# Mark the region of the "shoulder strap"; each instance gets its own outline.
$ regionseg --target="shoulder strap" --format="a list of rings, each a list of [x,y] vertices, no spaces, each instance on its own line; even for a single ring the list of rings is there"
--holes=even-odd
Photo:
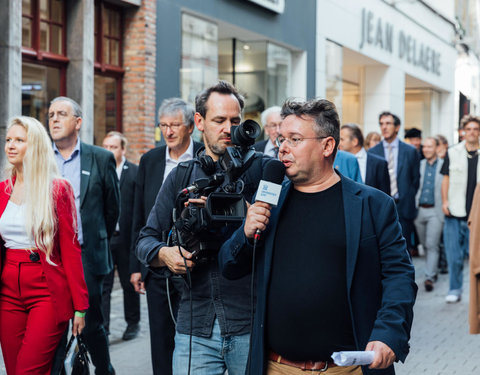
[[[179,190],[184,188],[188,185],[195,161],[192,158],[192,160],[181,162],[177,165],[177,168],[175,178],[175,191],[179,192]]]

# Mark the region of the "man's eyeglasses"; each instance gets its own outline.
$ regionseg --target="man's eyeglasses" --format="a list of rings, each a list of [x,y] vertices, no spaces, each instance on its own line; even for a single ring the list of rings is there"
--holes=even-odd
[[[268,129],[273,128],[280,129],[281,123],[282,122],[275,123],[271,122],[273,123],[268,123],[263,127],[268,128],[270,128]]]
[[[183,123],[173,123],[169,124],[165,123],[160,123],[159,125],[162,130],[166,130],[168,128],[175,130],[179,128],[179,127],[183,125]]]
[[[288,145],[292,147],[296,147],[305,140],[314,139],[319,140],[317,139],[322,139],[327,138],[327,136],[317,137],[302,137],[296,136],[288,138],[282,136],[278,136],[275,142],[278,147],[282,147],[280,146],[286,141]]]

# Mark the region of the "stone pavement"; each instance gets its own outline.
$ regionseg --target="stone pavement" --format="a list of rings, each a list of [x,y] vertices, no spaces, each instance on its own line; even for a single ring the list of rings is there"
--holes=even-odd
[[[446,304],[444,300],[448,287],[448,275],[440,275],[433,292],[427,293],[423,286],[423,266],[424,258],[413,258],[416,270],[416,281],[419,286],[412,332],[411,345],[411,351],[404,364],[395,364],[397,375],[434,375],[453,374],[472,375],[480,374],[480,335],[468,335],[468,263],[465,264],[464,281],[464,291],[461,302],[456,304]],[[148,318],[145,295],[141,297],[142,318],[140,335],[135,339],[127,342],[120,340],[126,325],[123,319],[122,293],[117,280],[112,295],[111,332],[110,338],[112,362],[118,375],[145,374],[151,374],[149,335],[148,326]],[[3,362],[0,358],[0,374],[5,374]]]
[[[416,281],[419,287],[414,313],[414,318],[410,343],[410,352],[404,364],[395,364],[397,375],[411,375],[424,374],[428,375],[459,374],[467,375],[480,374],[480,335],[470,335],[468,324],[469,280],[468,269],[468,262],[465,262],[464,273],[464,290],[461,302],[454,304],[446,304],[444,299],[448,291],[448,274],[441,274],[432,292],[426,292],[423,285],[424,277],[423,271],[424,257],[413,258],[416,271]]]

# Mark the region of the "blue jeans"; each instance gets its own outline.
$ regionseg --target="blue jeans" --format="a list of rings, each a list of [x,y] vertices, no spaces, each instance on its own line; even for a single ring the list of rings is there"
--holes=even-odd
[[[450,282],[449,293],[458,296],[462,294],[463,274],[464,257],[468,254],[469,238],[469,230],[467,225],[467,221],[449,217],[445,217],[444,232],[443,230],[444,245],[447,258]]]
[[[215,319],[211,337],[207,338],[195,336],[192,337],[191,369],[190,373],[197,375],[223,375],[227,369],[229,375],[245,375],[249,349],[249,343],[250,335],[246,334],[237,336],[230,336],[222,337],[220,331],[220,327],[217,319]],[[173,357],[173,375],[185,375],[188,373],[189,351],[189,342],[190,336],[176,332],[175,337],[175,347]]]

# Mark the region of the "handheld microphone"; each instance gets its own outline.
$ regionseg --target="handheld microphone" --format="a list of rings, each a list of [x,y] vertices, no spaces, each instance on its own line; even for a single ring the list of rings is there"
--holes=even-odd
[[[262,179],[259,184],[256,196],[256,200],[270,204],[272,206],[276,206],[279,199],[283,180],[285,176],[285,165],[277,159],[270,159],[265,166],[262,175]],[[257,241],[260,239],[261,232],[258,228],[254,236],[254,240]]]
[[[200,190],[202,190],[208,187],[214,187],[218,186],[223,183],[224,179],[224,175],[218,173],[209,177],[197,179],[193,184],[183,189],[182,190],[180,194],[183,195],[187,195],[192,192],[196,192]]]

